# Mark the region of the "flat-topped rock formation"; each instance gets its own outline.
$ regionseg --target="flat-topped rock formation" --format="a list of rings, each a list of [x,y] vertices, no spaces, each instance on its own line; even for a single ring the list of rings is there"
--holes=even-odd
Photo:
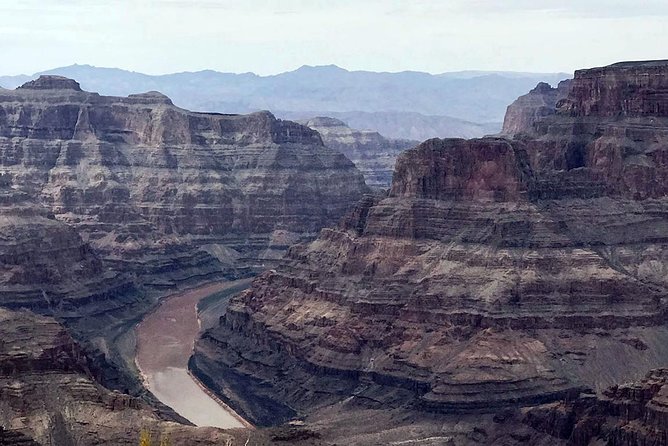
[[[530,152],[534,169],[546,177],[551,175],[561,177],[559,182],[567,182],[589,194],[605,193],[640,199],[663,197],[668,191],[667,172],[668,147],[665,142],[668,138],[668,82],[666,75],[668,61],[613,64],[607,67],[576,71],[567,96],[559,101],[551,113],[542,113],[518,128],[516,132],[532,146]]]
[[[533,132],[515,139],[431,140],[399,156],[388,198],[366,197],[337,227],[323,230],[315,242],[291,247],[283,264],[259,277],[250,289],[233,299],[219,326],[205,333],[197,345],[192,369],[233,406],[260,424],[315,412],[328,404],[356,402],[365,407],[450,414],[492,413],[574,397],[584,389],[600,391],[613,384],[637,378],[668,361],[668,281],[668,197],[662,186],[668,167],[663,160],[663,126],[660,116],[635,116],[633,123],[604,112],[587,115],[589,124],[559,110],[536,119]],[[568,98],[576,99],[585,72],[576,73]],[[608,167],[595,151],[606,147],[613,168]],[[636,90],[627,89],[626,101],[634,102]],[[582,150],[582,159],[574,164],[573,150]],[[619,133],[622,123],[629,133]]]
[[[363,174],[367,185],[371,187],[385,189],[389,188],[392,180],[392,174],[397,156],[406,149],[416,146],[420,142],[400,139],[390,139],[383,136],[376,131],[351,129],[345,122],[335,118],[325,117],[317,117],[303,122],[308,127],[317,131],[321,136],[326,146],[339,151],[352,161]]]
[[[237,255],[256,258],[269,243],[275,229],[300,234],[315,233],[322,227],[335,221],[366,191],[362,176],[344,156],[325,147],[316,131],[291,122],[276,120],[268,111],[245,116],[193,113],[175,107],[167,97],[155,92],[122,98],[106,97],[82,91],[74,81],[58,77],[44,76],[13,91],[3,90],[0,95],[0,169],[21,187],[50,209],[57,219],[74,226],[104,259],[137,270],[139,274],[160,277],[159,271],[149,271],[158,263],[171,270],[188,268],[208,274],[206,260],[198,260],[193,248],[218,243],[249,251]],[[190,252],[190,260],[169,266],[164,263],[180,256],[179,252]],[[265,241],[247,243],[255,237]]]

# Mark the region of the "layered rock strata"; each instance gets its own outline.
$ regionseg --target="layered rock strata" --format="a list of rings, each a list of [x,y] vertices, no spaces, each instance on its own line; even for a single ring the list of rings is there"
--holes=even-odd
[[[208,428],[199,429],[161,420],[152,409],[138,399],[102,388],[96,382],[87,357],[62,326],[52,319],[22,311],[16,312],[0,309],[0,422],[0,444],[15,445],[73,446],[78,445],[137,445],[142,430],[152,433],[154,438],[168,435],[174,444],[202,445],[227,444],[241,444],[241,433],[237,442],[235,434]]]
[[[555,113],[556,106],[559,101],[565,98],[568,94],[572,80],[561,81],[555,89],[545,82],[539,83],[535,88],[525,95],[521,96],[508,107],[505,116],[502,130],[502,134],[507,135],[514,135],[530,129],[534,122],[542,117],[549,116]]]
[[[92,301],[104,301],[112,295],[132,288],[128,278],[116,271],[106,269],[91,247],[83,241],[77,231],[72,227],[55,219],[47,209],[32,202],[28,193],[12,185],[7,175],[0,175],[0,303],[9,308],[27,306],[37,310],[52,311],[66,311],[83,306]]]
[[[555,438],[567,440],[569,444],[576,446],[585,446],[598,443],[613,446],[650,445],[662,446],[668,444],[668,369],[657,369],[651,371],[640,381],[617,385],[605,390],[600,396],[584,395],[573,401],[555,403],[534,408],[526,412],[524,422],[539,431],[547,432]]]
[[[317,131],[321,136],[325,145],[342,153],[355,164],[364,175],[366,184],[371,187],[379,189],[386,189],[390,187],[392,179],[392,175],[397,156],[403,151],[417,145],[418,141],[386,138],[374,130],[360,130],[352,129],[341,120],[327,117],[317,117],[304,122],[307,127]]]
[[[194,113],[175,107],[167,97],[155,92],[122,98],[106,97],[83,91],[74,80],[53,76],[44,76],[15,90],[0,90],[0,305],[12,309],[28,308],[41,314],[53,316],[70,330],[96,371],[96,378],[106,386],[156,401],[144,392],[137,378],[131,373],[133,349],[132,328],[160,297],[172,290],[219,279],[249,275],[254,269],[282,255],[290,244],[313,237],[322,226],[335,221],[367,190],[362,175],[345,156],[324,146],[318,133],[295,123],[277,120],[267,111],[246,116]]]
[[[337,219],[366,189],[361,175],[343,155],[324,147],[318,133],[295,123],[277,120],[267,111],[246,116],[194,113],[175,107],[167,97],[155,92],[122,98],[106,97],[82,91],[74,80],[46,75],[13,91],[0,91],[0,170],[54,214],[57,219],[73,226],[110,266],[147,277],[146,283],[158,287],[183,280],[215,278],[221,262],[230,266],[240,258],[257,257],[275,241],[274,231],[281,230],[299,235],[313,233]],[[200,247],[214,245],[205,253]]]
[[[619,382],[637,378],[668,361],[668,285],[665,274],[668,263],[668,201],[663,179],[668,172],[662,142],[668,126],[655,106],[653,116],[639,112],[652,108],[643,102],[662,97],[663,80],[650,80],[654,75],[668,79],[668,65],[659,63],[614,66],[600,70],[577,72],[568,96],[557,111],[535,120],[532,135],[510,139],[430,140],[399,156],[388,198],[367,197],[335,228],[323,230],[316,241],[291,248],[283,264],[259,277],[250,290],[233,299],[219,326],[206,333],[197,345],[192,368],[238,409],[259,423],[269,423],[351,398],[369,406],[449,413],[494,412],[569,398],[588,388],[597,391]],[[618,90],[625,91],[626,114],[614,114],[608,98],[594,106],[592,96],[606,98]],[[261,404],[277,406],[271,414],[256,408]],[[636,81],[644,88],[630,88]]]

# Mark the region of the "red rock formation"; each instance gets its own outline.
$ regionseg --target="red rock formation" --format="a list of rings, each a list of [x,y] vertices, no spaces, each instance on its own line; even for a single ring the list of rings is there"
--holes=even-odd
[[[666,77],[667,61],[621,63],[601,68],[577,71],[566,98],[558,102],[553,112],[537,118],[520,130],[531,139],[529,143],[533,169],[545,176],[558,176],[558,182],[570,182],[580,189],[599,194],[603,193],[639,199],[664,197],[668,191],[668,150],[665,142],[668,137],[668,90]]]
[[[399,156],[390,195],[383,199],[366,198],[337,228],[323,230],[315,242],[292,247],[283,264],[259,277],[249,291],[233,299],[219,327],[207,332],[197,346],[192,368],[238,409],[262,424],[351,398],[374,407],[454,413],[489,412],[573,397],[584,388],[601,389],[620,381],[634,379],[668,361],[666,328],[668,284],[664,273],[668,264],[668,196],[661,180],[668,169],[658,156],[665,127],[646,116],[622,122],[603,113],[582,118],[557,113],[537,120],[532,135],[514,141],[489,138],[477,140],[431,140]],[[620,170],[607,167],[597,153],[603,146],[619,154]],[[629,135],[643,127],[642,138],[600,136],[599,132],[623,130]],[[630,176],[636,161],[646,167],[643,175]],[[270,414],[257,408],[263,403],[276,405]],[[571,95],[584,80],[577,74]],[[633,144],[640,158],[625,150]]]

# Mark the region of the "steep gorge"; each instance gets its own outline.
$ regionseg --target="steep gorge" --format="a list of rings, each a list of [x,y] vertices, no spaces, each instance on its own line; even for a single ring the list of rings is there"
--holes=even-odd
[[[75,80],[45,75],[14,90],[0,90],[0,305],[12,311],[29,311],[49,316],[62,323],[84,356],[96,381],[117,390],[139,396],[161,410],[149,416],[179,419],[144,390],[132,369],[133,327],[166,293],[203,283],[249,275],[276,260],[293,242],[313,238],[319,229],[334,222],[367,191],[362,175],[344,155],[325,147],[316,132],[298,124],[276,119],[266,111],[245,116],[195,113],[175,107],[167,97],[155,92],[120,98],[82,91]],[[40,392],[58,399],[58,383],[44,375],[39,389],[25,394],[26,402],[39,404]],[[122,429],[121,416],[109,422],[114,429]],[[84,423],[85,416],[75,410],[73,422]],[[37,422],[22,431],[36,430]],[[39,326],[44,320],[32,314]],[[14,422],[8,419],[1,423],[4,427]],[[20,338],[14,348],[21,350]]]
[[[192,368],[234,407],[258,423],[271,423],[297,416],[319,417],[328,406],[444,414],[445,419],[473,420],[466,414],[481,413],[498,418],[504,411],[572,398],[588,388],[597,391],[627,380],[637,379],[668,361],[668,285],[665,273],[668,263],[668,213],[666,121],[668,62],[616,64],[606,68],[578,71],[564,99],[555,101],[554,112],[524,113],[515,138],[430,140],[400,155],[387,198],[367,197],[336,228],[324,229],[313,243],[292,246],[282,264],[260,276],[249,290],[234,298],[219,326],[205,333],[198,345]],[[530,437],[506,438],[510,445],[539,438]],[[495,444],[488,435],[478,441]]]

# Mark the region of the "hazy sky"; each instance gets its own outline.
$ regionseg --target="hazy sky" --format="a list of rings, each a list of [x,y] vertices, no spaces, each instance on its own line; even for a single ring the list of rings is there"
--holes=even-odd
[[[625,60],[668,58],[668,0],[304,0],[0,0],[0,74],[25,74],[75,63],[121,68],[153,74],[206,69],[234,72],[252,71],[261,74],[271,74],[294,69],[302,65],[336,64],[345,68],[384,71],[418,70],[436,73],[469,69],[530,71],[567,71]]]

